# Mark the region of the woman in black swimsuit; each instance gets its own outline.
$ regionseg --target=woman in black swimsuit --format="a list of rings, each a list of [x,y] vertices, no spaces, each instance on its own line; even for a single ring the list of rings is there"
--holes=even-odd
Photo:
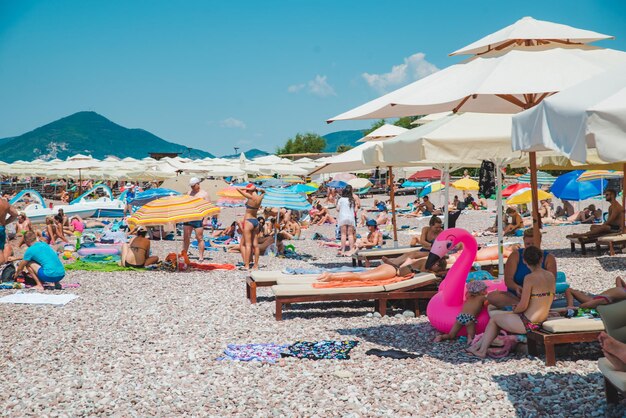
[[[245,204],[246,210],[243,221],[241,225],[242,233],[242,241],[240,247],[245,270],[249,269],[253,254],[254,252],[254,265],[253,269],[258,269],[259,263],[260,250],[258,244],[259,222],[257,218],[257,214],[262,202],[264,191],[258,190],[253,184],[249,184],[245,189],[237,189],[241,195],[248,199]]]

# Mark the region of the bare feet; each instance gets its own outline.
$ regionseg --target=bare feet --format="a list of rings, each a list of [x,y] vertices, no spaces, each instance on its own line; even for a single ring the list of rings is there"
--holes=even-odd
[[[328,272],[324,272],[319,276],[317,280],[323,282],[325,282],[330,281],[331,277],[331,274]]]
[[[448,334],[442,334],[435,337],[434,342],[440,342],[445,340],[449,340],[452,339],[450,335]]]
[[[470,346],[465,350],[468,352],[473,355],[483,359],[486,357],[486,353],[482,353],[479,349],[477,344]]]
[[[31,289],[43,291],[44,289],[43,285],[37,285],[35,286]]]

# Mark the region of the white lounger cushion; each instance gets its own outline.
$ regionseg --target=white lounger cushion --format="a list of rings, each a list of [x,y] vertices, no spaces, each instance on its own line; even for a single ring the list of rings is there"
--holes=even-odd
[[[597,331],[601,331],[605,330],[603,322],[599,319],[583,318],[562,318],[558,319],[551,319],[546,321],[542,324],[542,328],[549,332],[556,333],[576,332]]]
[[[603,357],[598,360],[598,366],[601,372],[607,380],[608,380],[617,388],[622,392],[626,391],[626,372],[616,371],[612,364],[605,358]]]
[[[320,275],[318,274],[311,275],[307,274],[308,275],[292,275],[280,278],[276,280],[278,285],[291,285],[306,284],[310,284],[315,283]]]
[[[375,249],[359,251],[355,255],[359,257],[378,256],[401,255],[406,253],[420,250],[421,247],[400,247],[398,248],[389,248]]]
[[[319,274],[312,274],[296,275],[286,274],[280,271],[276,270],[277,271],[254,271],[250,273],[250,277],[257,283],[270,282],[276,282],[282,279],[288,279],[296,277],[298,278],[305,279],[315,278],[319,277]]]
[[[382,286],[350,287],[344,288],[315,288],[310,284],[304,284],[300,285],[292,284],[287,285],[276,285],[272,286],[272,290],[275,296],[298,296],[339,294],[360,293],[382,292],[386,289]]]
[[[424,283],[428,282],[437,278],[433,273],[419,273],[412,278],[404,281],[398,282],[384,286],[385,291],[392,291],[401,289],[407,287]]]
[[[598,242],[602,243],[605,242],[615,242],[626,241],[626,234],[622,234],[618,235],[600,237],[598,238]]]

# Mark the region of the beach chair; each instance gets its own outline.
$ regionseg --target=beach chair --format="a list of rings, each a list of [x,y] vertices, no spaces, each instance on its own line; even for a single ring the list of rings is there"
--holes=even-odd
[[[605,326],[607,334],[620,341],[626,344],[626,300],[612,304],[599,306],[597,310],[600,314]],[[616,404],[619,400],[619,395],[625,396],[626,392],[626,372],[617,371],[605,357],[599,359],[598,366],[604,377],[605,389],[605,394],[607,403]]]
[[[295,282],[299,281],[302,283],[311,283],[311,280],[319,277],[319,274],[313,274],[293,275],[284,273],[280,271],[252,271],[246,281],[246,296],[252,305],[253,304],[257,303],[257,287],[269,287],[278,284],[278,280],[287,278],[291,279]]]
[[[367,194],[369,194],[371,187],[372,186],[368,187],[361,188],[354,192],[356,194],[360,197],[366,197]]]
[[[570,242],[571,248],[571,252],[575,252],[576,248],[576,245],[580,245],[582,254],[585,255],[587,254],[586,247],[587,244],[596,244],[599,237],[595,236],[582,236],[580,237],[566,237]]]
[[[421,247],[400,247],[396,248],[385,248],[362,250],[358,251],[352,255],[352,266],[363,266],[365,263],[365,266],[369,266],[370,261],[379,260],[383,257],[397,257],[413,251],[418,251]]]
[[[391,300],[412,300],[416,316],[420,314],[419,307],[419,301],[428,300],[437,293],[437,284],[440,280],[435,275],[428,273],[421,273],[410,279],[388,285],[378,286],[331,288],[315,288],[310,284],[278,284],[271,287],[275,297],[276,307],[275,317],[277,321],[282,320],[283,307],[292,303],[309,302],[347,301],[364,300],[374,300],[376,304],[376,311],[382,316],[386,316],[387,302]]]
[[[602,246],[607,246],[609,250],[610,255],[614,257],[616,246],[621,252],[626,244],[626,233],[621,234],[617,235],[604,236],[599,238],[596,243],[597,251],[600,252]]]
[[[578,318],[559,318],[555,319],[549,319],[542,324],[542,329],[535,331],[531,331],[527,332],[528,351],[530,355],[539,357],[539,346],[543,347],[545,352],[545,362],[546,366],[555,366],[556,362],[556,357],[555,346],[559,345],[586,342],[592,342],[597,341],[598,336],[604,329],[604,324],[600,319]]]

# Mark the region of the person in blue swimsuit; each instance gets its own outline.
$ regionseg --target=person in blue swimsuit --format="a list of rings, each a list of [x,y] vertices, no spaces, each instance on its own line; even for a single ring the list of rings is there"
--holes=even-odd
[[[258,189],[251,183],[244,188],[237,189],[240,194],[247,199],[245,204],[246,210],[243,221],[240,225],[242,231],[242,241],[240,246],[240,250],[245,269],[249,269],[252,261],[254,261],[253,266],[255,270],[259,268],[260,246],[259,248],[258,238],[260,230],[257,215],[265,192]]]
[[[524,248],[511,253],[505,265],[504,276],[505,283],[507,287],[507,291],[494,291],[488,294],[488,300],[489,304],[497,308],[504,308],[516,305],[520,302],[520,298],[525,277],[531,272],[529,268],[523,261],[523,255],[526,248],[534,246],[533,228],[525,229],[523,236]],[[541,268],[546,270],[551,273],[556,277],[557,271],[557,264],[554,255],[544,250],[542,253],[542,259]]]

